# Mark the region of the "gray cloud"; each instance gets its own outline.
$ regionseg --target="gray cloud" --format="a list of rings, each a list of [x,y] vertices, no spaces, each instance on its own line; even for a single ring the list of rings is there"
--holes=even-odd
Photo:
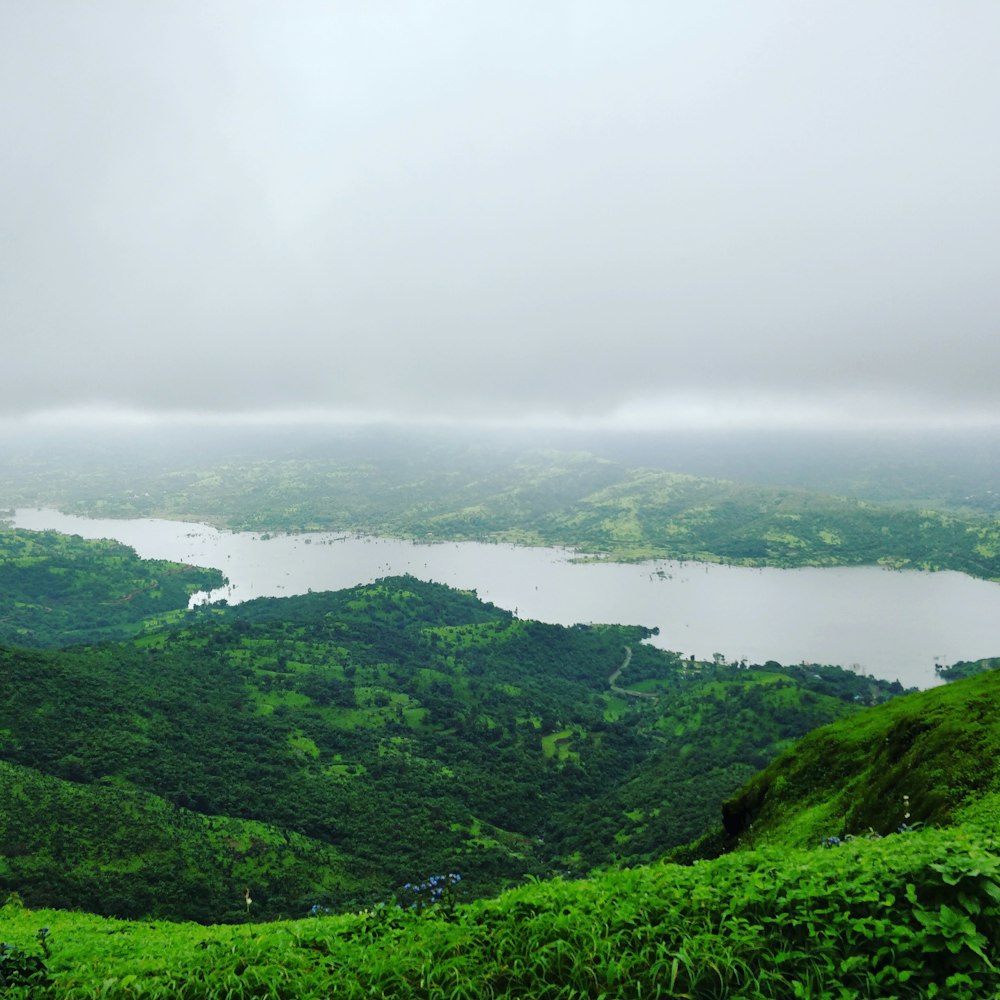
[[[833,416],[890,412],[1000,415],[995,374],[1000,368],[1000,200],[995,196],[1000,167],[1000,7],[989,1],[942,6],[901,3],[640,3],[466,4],[155,2],[5,2],[0,40],[0,180],[6,193],[0,263],[5,414],[94,405],[161,412],[310,409],[443,417],[674,415],[682,404],[738,414],[813,408]]]

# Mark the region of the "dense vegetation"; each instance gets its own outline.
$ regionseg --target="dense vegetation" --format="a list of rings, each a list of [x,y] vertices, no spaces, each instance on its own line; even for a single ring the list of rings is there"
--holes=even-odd
[[[484,540],[565,546],[617,559],[661,557],[789,567],[876,564],[927,569],[955,569],[981,578],[1000,579],[1000,528],[994,518],[975,513],[877,503],[797,489],[755,485],[625,464],[577,452],[507,448],[400,440],[374,452],[347,438],[296,455],[266,458],[243,453],[174,465],[145,462],[122,467],[121,459],[80,468],[60,462],[22,462],[0,470],[0,501],[10,505],[47,504],[75,513],[117,517],[164,516],[263,531],[344,530],[418,538]]]
[[[846,721],[838,722],[809,734],[790,752],[777,759],[723,806],[728,834],[757,844],[773,840],[800,845],[815,843],[823,838],[891,832],[903,826],[948,824],[988,796],[1000,792],[1000,673],[993,671],[905,697]]]
[[[989,671],[918,695],[832,667],[693,662],[646,645],[641,626],[556,627],[528,621],[448,588],[401,577],[342,592],[184,611],[189,593],[220,581],[188,567],[142,563],[121,545],[3,531],[0,592],[6,599],[0,642],[0,905],[0,997],[419,997],[976,998],[1000,995],[1000,840],[1000,681],[995,658],[938,670],[947,679]],[[0,501],[54,503],[79,512],[189,516],[273,530],[323,527],[570,544],[627,558],[655,553],[784,565],[866,562],[951,567],[996,578],[997,526],[985,520],[646,471],[584,456],[520,454],[506,456],[396,455],[386,463],[318,453],[280,463],[216,458],[179,475],[147,455],[147,476],[120,490],[114,461],[86,472],[39,462],[32,478],[0,478]],[[65,911],[66,907],[144,920],[124,921]],[[712,830],[723,801],[726,830]]]
[[[208,921],[240,918],[239,889],[247,884],[263,889],[274,913],[284,900],[324,901],[334,894],[361,894],[366,872],[356,861],[349,865],[335,847],[262,822],[198,814],[135,787],[106,778],[93,784],[56,778],[22,765],[0,762],[0,894],[15,888],[35,905],[61,906],[131,917],[156,914]]]
[[[552,626],[526,620],[443,586],[401,577],[337,593],[255,601],[233,607],[203,607],[130,641],[60,650],[0,649],[0,758],[10,765],[0,773],[0,888],[17,889],[33,905],[75,905],[115,915],[233,919],[238,887],[253,873],[260,915],[300,914],[314,904],[337,909],[374,903],[424,871],[461,869],[469,895],[491,893],[527,875],[586,871],[595,865],[650,860],[700,834],[716,820],[720,800],[802,733],[901,690],[834,668],[696,664],[642,643],[646,629],[626,626]],[[58,817],[58,825],[38,822],[45,814]],[[275,864],[284,841],[287,864]]]
[[[27,646],[56,646],[129,636],[186,610],[191,593],[221,586],[226,580],[219,571],[163,561],[140,559],[132,548],[112,540],[91,541],[54,532],[23,531],[0,528],[0,595],[4,598],[0,615],[0,644]]]
[[[1000,669],[1000,657],[988,657],[970,661],[961,660],[949,665],[936,664],[935,669],[937,676],[946,681],[951,681],[973,676],[987,671]]]
[[[928,998],[980,1000],[1000,991],[1000,973],[992,960],[1000,943],[1000,861],[994,814],[991,823],[854,841],[834,849],[770,849],[742,852],[688,868],[660,863],[574,882],[558,880],[527,885],[490,900],[455,906],[449,889],[434,904],[411,910],[392,903],[361,913],[255,926],[251,899],[245,927],[128,923],[57,911],[29,912],[15,902],[0,910],[0,925],[9,950],[14,996],[227,1000],[265,996],[279,1000],[317,1000],[328,997],[443,998],[723,998]]]
[[[1000,945],[1000,864],[997,723],[1000,686],[993,674],[900,699],[824,729],[772,765],[797,792],[779,798],[781,822],[761,825],[754,847],[690,866],[654,863],[629,870],[611,870],[580,881],[553,880],[525,885],[488,900],[465,902],[457,872],[405,886],[365,911],[260,925],[256,920],[256,899],[242,895],[243,923],[227,926],[116,921],[55,910],[33,912],[14,896],[1,911],[0,982],[11,996],[74,998],[302,998],[379,996],[405,998],[483,997],[744,997],[748,998],[935,997],[963,1000],[997,995],[1000,974],[992,959]],[[850,817],[842,832],[875,818],[885,835],[827,836],[798,848],[809,808],[830,795],[832,777],[858,771],[862,780],[844,786],[841,805],[862,799],[876,774],[890,772],[875,796],[893,804],[882,815]],[[947,791],[935,807],[913,794],[907,807],[901,788],[931,787],[944,778]],[[957,721],[970,712],[977,724],[955,749]],[[935,815],[958,824],[937,829],[930,821]],[[827,746],[821,761],[809,745]]]

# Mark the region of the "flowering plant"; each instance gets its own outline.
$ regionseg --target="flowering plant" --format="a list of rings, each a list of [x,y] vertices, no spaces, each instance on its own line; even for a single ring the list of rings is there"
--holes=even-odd
[[[457,902],[456,888],[461,879],[461,874],[452,872],[445,875],[432,875],[423,882],[418,884],[408,883],[403,886],[404,893],[410,893],[412,900],[409,905],[409,909],[419,913],[433,906],[441,906],[450,913],[454,913]]]

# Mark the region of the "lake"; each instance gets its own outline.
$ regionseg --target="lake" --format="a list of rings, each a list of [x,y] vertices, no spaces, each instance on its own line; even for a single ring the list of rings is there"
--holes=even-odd
[[[18,509],[12,521],[17,528],[50,529],[89,538],[112,538],[134,547],[140,556],[220,568],[231,582],[225,588],[193,598],[237,602],[261,596],[285,596],[313,591],[340,589],[403,573],[477,592],[480,598],[529,618],[555,623],[619,622],[660,628],[655,645],[708,660],[716,652],[730,660],[831,663],[912,686],[929,687],[936,682],[933,664],[1000,655],[1000,586],[953,572],[888,571],[872,567],[847,568],[761,569],[666,561],[631,564],[573,562],[576,553],[560,549],[474,543],[414,543],[397,539],[325,533],[271,536],[218,530],[203,524],[151,519],[133,520],[89,519],[49,510]]]

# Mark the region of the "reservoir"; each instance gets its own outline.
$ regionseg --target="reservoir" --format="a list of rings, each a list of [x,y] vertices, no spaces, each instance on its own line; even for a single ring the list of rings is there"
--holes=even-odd
[[[731,661],[836,664],[909,686],[930,687],[936,682],[934,665],[1000,654],[1000,586],[955,572],[890,571],[873,567],[781,569],[736,567],[666,560],[631,564],[574,561],[578,555],[568,550],[465,542],[417,543],[396,539],[325,533],[269,536],[257,533],[221,531],[203,524],[151,519],[132,520],[88,519],[51,510],[19,509],[13,517],[14,527],[76,534],[86,538],[113,538],[133,547],[140,556],[219,568],[230,584],[210,594],[196,594],[192,601],[227,599],[231,604],[262,596],[283,596],[344,588],[403,573],[477,592],[479,597],[527,618],[560,624],[611,622],[658,627],[655,645],[706,660],[718,653]]]

